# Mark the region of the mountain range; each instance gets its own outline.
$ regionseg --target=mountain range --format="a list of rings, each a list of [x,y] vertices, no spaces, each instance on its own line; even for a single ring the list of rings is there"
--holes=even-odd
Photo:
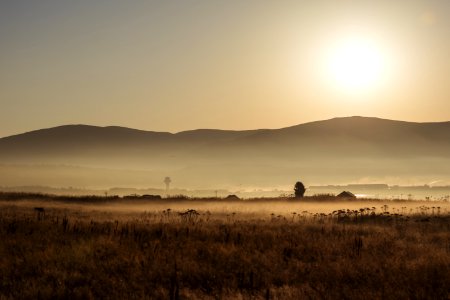
[[[411,183],[432,180],[450,180],[450,122],[417,123],[364,117],[345,117],[307,123],[279,129],[264,129],[239,131],[203,129],[174,133],[145,131],[115,126],[101,127],[85,125],[68,125],[33,131],[0,139],[0,180],[5,185],[43,184],[47,185],[100,186],[132,186],[161,185],[164,176],[171,176],[178,185],[185,187],[205,188],[216,187],[274,187],[288,185],[297,180],[303,180],[312,184],[360,182],[365,181],[391,181]]]

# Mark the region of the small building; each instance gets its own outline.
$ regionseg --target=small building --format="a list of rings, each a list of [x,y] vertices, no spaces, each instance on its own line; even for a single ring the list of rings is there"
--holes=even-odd
[[[344,191],[342,192],[335,197],[346,198],[356,198],[356,196],[352,193],[348,191]]]
[[[241,199],[237,196],[233,194],[229,195],[223,199],[230,201],[236,201]]]

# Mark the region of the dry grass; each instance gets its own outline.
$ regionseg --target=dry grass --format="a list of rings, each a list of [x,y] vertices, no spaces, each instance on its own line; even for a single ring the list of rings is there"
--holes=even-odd
[[[386,299],[447,299],[450,295],[450,217],[447,211],[423,207],[406,212],[388,208],[336,211],[330,214],[301,211],[284,215],[252,212],[202,211],[198,213],[172,210],[139,212],[132,210],[125,212],[56,205],[46,207],[44,214],[33,209],[33,202],[24,203],[1,203],[0,220],[0,298],[54,298],[75,299],[104,298],[118,299],[133,298],[164,299],[302,299],[306,298],[345,299],[381,298]]]

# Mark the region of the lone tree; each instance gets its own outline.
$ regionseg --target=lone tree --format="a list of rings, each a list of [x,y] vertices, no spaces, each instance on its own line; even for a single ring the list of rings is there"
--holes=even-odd
[[[294,189],[294,193],[296,198],[300,198],[303,197],[306,190],[302,182],[299,181],[295,183]]]

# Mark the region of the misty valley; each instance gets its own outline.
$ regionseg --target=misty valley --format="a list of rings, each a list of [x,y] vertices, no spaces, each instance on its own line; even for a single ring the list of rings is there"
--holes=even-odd
[[[135,188],[139,189],[164,188],[163,177],[170,176],[173,180],[171,187],[188,190],[226,190],[233,193],[260,190],[271,190],[290,191],[294,182],[301,179],[308,186],[317,186],[357,184],[387,184],[391,186],[421,186],[428,185],[435,187],[450,186],[450,122],[432,123],[414,123],[362,117],[348,117],[314,122],[278,129],[267,129],[240,131],[214,130],[195,130],[176,133],[152,132],[119,127],[101,127],[81,125],[72,125],[39,130],[0,139],[0,187],[26,186],[69,187],[86,189]],[[403,191],[388,193],[375,191],[370,195],[398,196],[416,193]],[[419,197],[432,196],[438,194],[442,197],[445,193],[434,193],[429,194],[419,193]]]

